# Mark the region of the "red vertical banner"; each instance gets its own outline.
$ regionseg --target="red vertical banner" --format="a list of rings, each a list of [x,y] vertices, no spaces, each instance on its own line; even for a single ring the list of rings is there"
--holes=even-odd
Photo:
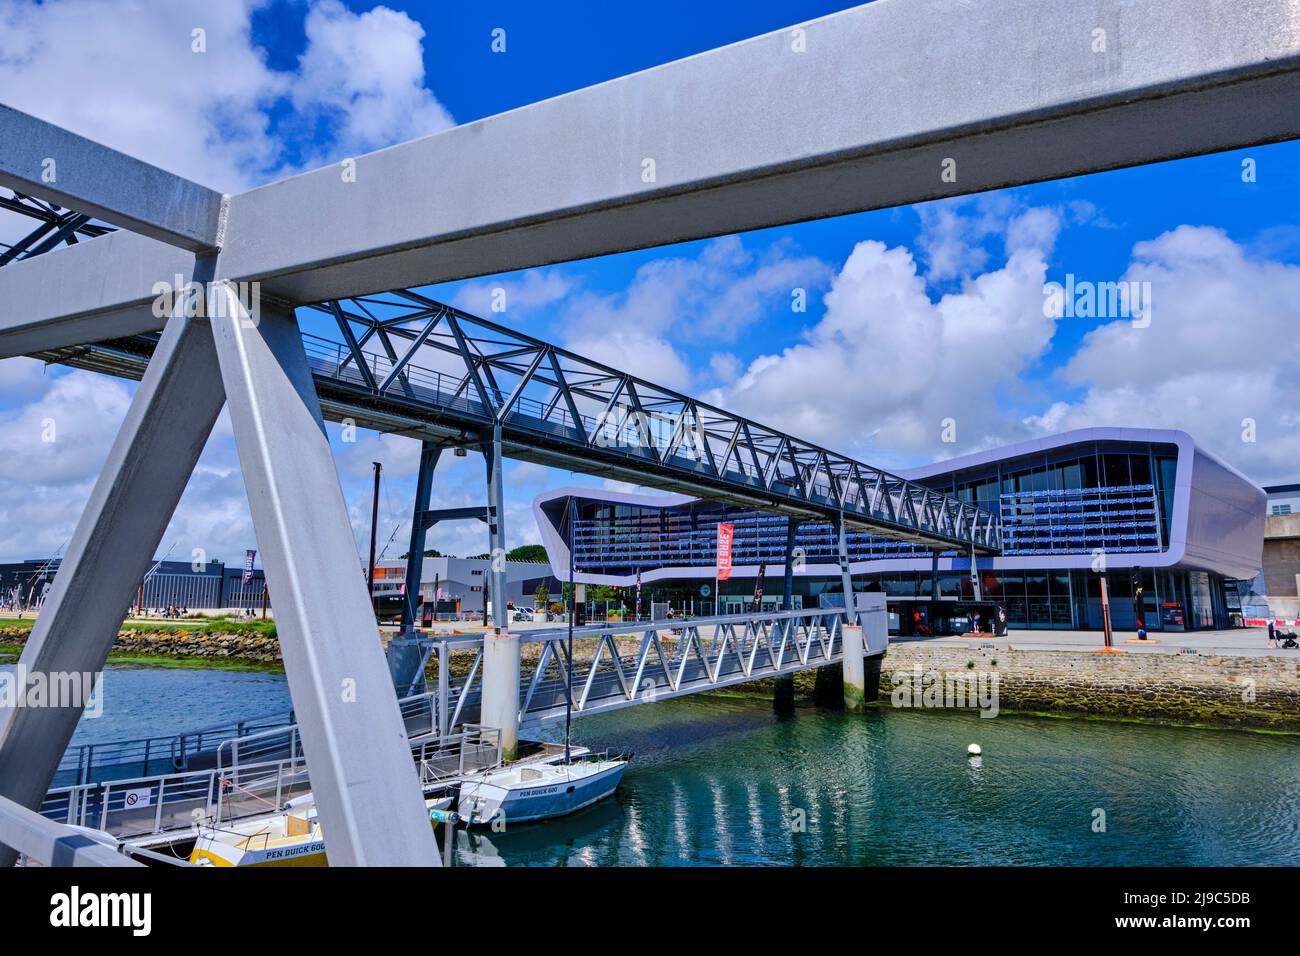
[[[734,534],[734,524],[728,523],[719,523],[718,528],[717,546],[716,579],[720,581],[729,580],[732,568],[732,545]]]

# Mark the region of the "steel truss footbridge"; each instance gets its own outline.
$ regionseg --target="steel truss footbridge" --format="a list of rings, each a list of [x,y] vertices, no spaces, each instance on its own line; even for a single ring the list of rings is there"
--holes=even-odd
[[[1000,523],[993,514],[882,470],[431,299],[411,289],[309,306],[337,326],[337,339],[303,332],[303,345],[325,417],[450,446],[478,447],[485,431],[500,426],[503,453],[508,457],[815,520],[838,521],[879,535],[934,548],[996,554],[1001,548]],[[32,353],[42,360],[138,379],[144,375],[158,336],[144,336]],[[837,401],[834,390],[826,389],[827,404]]]
[[[376,642],[358,641],[375,623],[321,414],[355,411],[357,422],[425,438],[419,510],[428,512],[426,466],[449,443],[477,443],[488,462],[489,505],[468,516],[486,519],[494,549],[502,542],[500,461],[507,448],[556,463],[585,458],[593,469],[799,515],[820,515],[950,548],[955,540],[996,551],[997,531],[942,500],[895,485],[883,473],[604,367],[398,292],[408,312],[389,312],[373,294],[613,253],[1297,138],[1300,130],[1300,0],[998,0],[981,4],[882,0],[547,100],[347,161],[244,192],[228,196],[9,108],[0,107],[0,183],[20,206],[43,202],[44,230],[0,267],[0,357],[38,354],[92,365],[108,352],[134,356],[118,372],[143,376],[21,658],[29,673],[100,671],[124,617],[124,599],[144,575],[222,407],[228,408],[270,591],[275,595],[280,643],[322,824],[331,835],[331,860],[345,864],[435,864],[437,855],[412,766],[388,664]],[[53,858],[97,860],[34,817],[81,715],[81,707],[14,708],[0,715],[0,843]],[[484,709],[515,717],[519,644],[503,634],[484,643]],[[214,306],[202,320],[178,305],[159,315],[156,286],[175,277],[199,286]],[[299,323],[312,303],[332,316],[342,342],[314,347]],[[239,301],[237,285],[258,282],[257,302]],[[120,228],[95,237],[98,222]]]

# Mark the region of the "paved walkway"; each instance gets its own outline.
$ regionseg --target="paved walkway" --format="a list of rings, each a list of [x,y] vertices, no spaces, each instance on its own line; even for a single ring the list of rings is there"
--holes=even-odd
[[[1204,654],[1239,655],[1269,655],[1292,658],[1300,663],[1300,650],[1269,647],[1266,628],[1238,628],[1226,630],[1186,632],[1153,632],[1145,644],[1126,642],[1136,636],[1133,631],[1118,631],[1113,634],[1114,646],[1129,652],[1146,653],[1180,653],[1189,648]],[[978,637],[891,637],[891,643],[923,642],[943,646],[964,646],[983,644],[1009,645],[1020,650],[1056,650],[1089,651],[1103,646],[1103,637],[1100,631],[1064,630],[1012,629],[1006,638],[995,638],[989,635]],[[438,622],[431,631],[445,634],[457,630],[466,635],[482,634],[484,627],[476,622]],[[517,633],[542,628],[563,627],[563,620],[546,623],[521,622],[511,623],[510,630]]]
[[[1129,652],[1148,653],[1183,653],[1187,648],[1203,654],[1236,655],[1270,655],[1293,658],[1300,663],[1300,649],[1282,649],[1269,646],[1266,628],[1238,628],[1227,630],[1184,632],[1155,632],[1148,635],[1155,640],[1144,643],[1126,643],[1137,636],[1131,631],[1120,631],[1113,634],[1114,646]],[[1103,635],[1098,631],[1060,630],[1029,630],[1011,629],[1007,637],[997,639],[987,635],[978,638],[970,637],[891,637],[891,643],[923,642],[943,646],[965,646],[992,643],[999,645],[1007,644],[1018,650],[1095,650],[1103,645]]]

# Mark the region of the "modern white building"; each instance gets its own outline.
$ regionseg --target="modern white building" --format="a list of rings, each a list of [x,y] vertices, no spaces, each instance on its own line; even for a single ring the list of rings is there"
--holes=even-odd
[[[431,605],[435,600],[459,602],[460,613],[483,611],[485,599],[485,584],[490,574],[490,560],[482,558],[425,557],[422,564],[419,602],[423,605]],[[552,574],[550,566],[545,563],[506,561],[506,603],[513,606],[532,605],[537,586],[545,585],[554,600],[559,600],[562,585]],[[377,563],[375,578],[375,596],[386,606],[396,605],[399,609],[404,596],[406,561],[394,560]]]
[[[978,579],[980,599],[1004,604],[1010,625],[1019,628],[1101,628],[1103,568],[1114,627],[1180,631],[1226,627],[1243,616],[1238,584],[1255,578],[1263,565],[1265,493],[1242,474],[1177,430],[1108,427],[1074,430],[901,471],[899,475],[1001,516],[1002,553],[975,560],[960,552],[933,553],[919,546],[855,531],[846,535],[850,571],[862,589],[885,591],[903,633],[915,617],[947,612],[941,603],[973,600]],[[787,518],[689,496],[574,488],[549,491],[535,499],[534,512],[553,567],[568,568],[570,538],[577,582],[642,588],[645,600],[687,610],[739,612],[755,601],[759,568],[765,569],[763,606],[775,608],[782,599]],[[837,562],[835,530],[829,523],[808,520],[797,527],[792,602],[796,608],[842,604],[843,580]],[[723,521],[733,526],[731,579],[715,581],[717,528]]]

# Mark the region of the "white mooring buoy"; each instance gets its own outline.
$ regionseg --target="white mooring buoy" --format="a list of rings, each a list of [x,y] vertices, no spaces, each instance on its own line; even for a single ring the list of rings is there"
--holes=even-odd
[[[979,756],[982,752],[980,745],[973,743],[968,746],[967,751],[971,756]]]

